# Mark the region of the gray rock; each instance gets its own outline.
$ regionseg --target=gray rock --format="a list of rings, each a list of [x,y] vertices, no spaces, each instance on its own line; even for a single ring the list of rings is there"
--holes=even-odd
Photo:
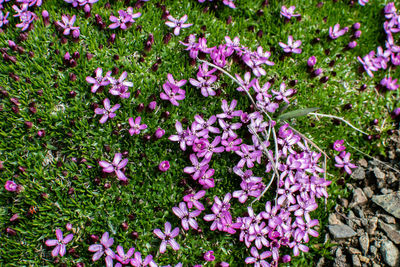
[[[385,187],[381,189],[381,193],[384,194],[384,195],[393,193],[393,190],[389,188]]]
[[[392,224],[387,224],[380,220],[379,221],[379,227],[386,233],[387,237],[391,240],[396,244],[400,244],[400,232],[397,228],[396,230],[396,225]]]
[[[382,170],[377,167],[374,167],[373,171],[376,178],[384,180],[385,178],[385,173],[381,171]]]
[[[365,169],[363,167],[359,167],[353,171],[351,177],[356,180],[364,180],[366,176]]]
[[[396,222],[395,218],[389,215],[383,214],[379,214],[379,217],[385,222],[391,224],[395,224]]]
[[[365,168],[368,167],[368,163],[365,159],[361,159],[358,161],[358,165],[360,165],[360,166]]]
[[[359,241],[360,245],[363,255],[367,255],[368,254],[369,246],[369,238],[367,233],[365,233],[359,237]]]
[[[319,259],[317,263],[316,267],[324,267],[325,265],[325,257],[324,259],[323,257]]]
[[[392,172],[389,172],[388,176],[387,177],[387,182],[388,184],[392,184],[396,182],[398,180],[396,175]]]
[[[374,235],[377,227],[378,219],[377,217],[373,217],[369,219],[369,223],[367,227],[367,231],[369,235]]]
[[[354,210],[356,214],[359,218],[365,218],[365,216],[364,212],[362,208],[358,206],[354,207]]]
[[[334,213],[330,213],[332,214],[329,214],[328,221],[330,225],[341,224],[342,224],[342,223]]]
[[[361,188],[356,188],[353,192],[353,199],[349,206],[351,208],[355,207],[356,206],[362,205],[368,202],[368,200],[363,191]]]
[[[352,228],[347,225],[342,224],[340,225],[328,225],[328,227],[329,231],[334,238],[335,239],[345,239],[350,238],[356,235],[356,233]]]
[[[371,254],[373,257],[374,259],[376,257],[378,250],[376,246],[372,245],[371,245],[369,249],[371,253]]]
[[[394,267],[399,266],[400,253],[396,246],[389,240],[384,240],[381,245],[380,251],[386,264],[391,267]]]
[[[369,187],[364,187],[363,190],[367,198],[370,198],[368,199],[372,198],[372,197],[374,194],[373,190]]]
[[[389,159],[393,159],[391,160],[395,159],[395,152],[393,151],[389,151],[388,154]]]
[[[389,194],[383,195],[373,196],[372,199],[373,202],[381,207],[386,211],[395,217],[399,219],[400,219],[400,191]]]
[[[347,199],[345,198],[339,198],[339,202],[341,206],[342,206],[346,209],[347,208],[349,203]]]
[[[359,255],[352,255],[352,262],[354,267],[362,267],[360,260],[358,256]]]

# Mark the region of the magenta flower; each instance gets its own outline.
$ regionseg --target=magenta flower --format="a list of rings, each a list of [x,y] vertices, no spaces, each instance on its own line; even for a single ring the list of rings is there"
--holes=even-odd
[[[58,21],[57,20],[56,25],[63,29],[63,33],[64,35],[68,35],[72,32],[71,31],[79,30],[79,27],[73,26],[76,20],[76,15],[74,15],[71,17],[67,15],[62,15],[62,22]]]
[[[196,180],[199,178],[203,171],[207,170],[209,166],[208,163],[209,163],[211,158],[205,158],[200,162],[199,163],[197,156],[194,154],[192,154],[189,156],[192,163],[192,166],[184,168],[184,172],[188,174],[191,174],[194,180]]]
[[[205,97],[211,96],[215,96],[216,94],[212,85],[217,79],[217,76],[213,75],[212,75],[208,77],[202,77],[198,75],[197,76],[197,80],[192,78],[189,79],[189,82],[194,86],[201,89],[201,94]]]
[[[289,89],[285,91],[286,87],[286,85],[283,81],[280,86],[280,90],[279,92],[272,90],[270,91],[275,95],[275,99],[279,101],[282,100],[289,104],[290,103],[287,97],[290,97],[294,92],[294,90],[293,89]]]
[[[295,6],[290,6],[288,9],[286,6],[282,6],[280,14],[284,17],[288,19],[291,19],[291,17],[297,17],[301,15],[299,14],[295,14],[294,11],[295,10]]]
[[[358,2],[361,6],[365,6],[365,4],[369,2],[369,0],[358,0]]]
[[[266,266],[264,267],[270,266],[270,264],[264,260],[272,255],[272,252],[270,251],[266,251],[260,254],[259,253],[256,247],[252,247],[250,251],[251,255],[251,257],[247,257],[245,260],[245,263],[248,264],[254,264],[254,266]]]
[[[233,99],[229,106],[228,105],[227,101],[224,99],[223,98],[221,107],[223,111],[224,112],[215,116],[220,119],[231,119],[234,117],[240,117],[240,115],[244,112],[241,110],[236,110],[235,112],[235,108],[237,105],[237,100]]]
[[[91,88],[91,92],[94,93],[102,86],[106,86],[110,83],[109,79],[111,74],[111,71],[107,72],[105,76],[103,78],[102,73],[103,72],[102,68],[97,68],[95,71],[96,76],[95,77],[95,78],[88,76],[86,77],[86,81],[91,84],[93,84]]]
[[[386,88],[387,90],[391,90],[392,91],[397,90],[400,86],[399,84],[397,84],[398,79],[392,79],[392,77],[388,77],[387,79],[386,77],[381,80],[380,84]]]
[[[228,152],[232,151],[236,151],[240,150],[240,146],[242,142],[242,138],[230,137],[226,139],[223,139],[221,142],[221,144],[225,147],[225,151]]]
[[[343,29],[340,29],[340,24],[335,24],[333,28],[331,26],[329,29],[329,36],[332,40],[336,39],[341,36],[345,34],[348,30],[348,27],[344,27]]]
[[[236,78],[242,86],[239,87],[235,90],[242,92],[242,91],[244,92],[246,88],[246,91],[249,91],[250,88],[254,86],[257,80],[258,79],[254,79],[250,81],[251,77],[251,73],[250,72],[246,72],[243,79],[237,74],[235,74]]]
[[[119,96],[122,98],[129,98],[130,94],[128,90],[128,88],[133,86],[133,83],[125,80],[127,77],[127,73],[125,70],[118,79],[116,79],[110,76],[108,78],[110,82],[111,86],[110,90],[108,91],[113,95]]]
[[[159,139],[163,137],[165,133],[165,130],[159,127],[155,132],[155,134],[154,134],[157,139]]]
[[[103,100],[104,109],[98,108],[95,109],[95,114],[102,115],[103,115],[101,119],[98,121],[102,124],[104,124],[109,118],[111,119],[115,117],[116,116],[115,111],[116,111],[120,108],[120,104],[115,104],[111,109],[110,100],[107,98]]]
[[[28,10],[28,5],[29,4],[25,3],[21,5],[21,8],[20,8],[15,5],[12,6],[12,7],[15,11],[17,14],[14,15],[14,17],[19,17],[20,21],[20,23],[15,25],[17,26],[15,27],[21,28],[22,32],[23,31],[27,30],[32,22],[36,19],[37,19],[37,15],[34,13]]]
[[[127,177],[125,175],[122,170],[127,164],[128,163],[128,159],[127,158],[122,160],[122,154],[120,153],[116,153],[115,155],[112,163],[110,163],[106,161],[100,161],[99,164],[103,169],[103,172],[110,173],[116,172],[115,173],[120,181],[127,181]]]
[[[279,44],[283,49],[285,53],[293,53],[300,54],[302,51],[303,50],[299,48],[302,43],[300,40],[294,41],[293,43],[293,36],[290,35],[288,38],[288,44],[284,44],[283,42],[279,42]]]
[[[256,151],[251,151],[249,146],[245,144],[242,144],[240,147],[241,150],[235,151],[235,153],[241,157],[241,159],[238,163],[236,167],[241,168],[243,168],[245,164],[246,164],[248,168],[253,168],[254,166],[254,162],[257,161],[258,161],[258,159],[262,154],[262,152],[258,150]]]
[[[200,191],[194,194],[189,194],[184,196],[183,199],[186,202],[189,209],[193,208],[193,206],[197,208],[197,209],[201,211],[205,209],[203,204],[201,202],[197,201],[206,195],[204,194],[207,193],[203,190],[200,190]]]
[[[160,93],[160,97],[161,99],[170,101],[172,105],[179,106],[178,100],[182,100],[185,99],[185,90],[181,89],[178,87],[173,86],[171,83],[164,83],[163,86],[163,90],[165,91]]]
[[[194,218],[201,214],[201,210],[197,210],[190,212],[188,210],[186,202],[180,202],[178,206],[179,207],[173,207],[172,209],[174,214],[181,219],[182,228],[187,231],[189,230],[189,226],[194,229],[198,229],[198,224],[196,220]]]
[[[333,149],[336,151],[339,151],[340,152],[345,150],[347,148],[342,144],[344,144],[344,140],[343,139],[341,140],[336,140],[333,145]]]
[[[215,256],[213,255],[214,251],[210,250],[206,252],[203,257],[205,261],[210,262],[215,260]]]
[[[103,234],[99,244],[94,244],[89,246],[88,250],[91,252],[95,252],[95,253],[92,257],[92,261],[94,262],[100,259],[104,254],[104,253],[107,255],[105,259],[106,265],[108,267],[112,267],[113,261],[115,257],[115,253],[110,248],[113,244],[114,243],[114,239],[113,238],[109,238],[109,234],[110,233],[107,232],[103,233]]]
[[[170,168],[170,164],[169,161],[162,161],[159,165],[159,169],[160,171],[165,172]]]
[[[128,121],[131,127],[129,130],[130,135],[133,136],[135,134],[139,134],[141,130],[143,130],[147,128],[147,125],[145,124],[140,124],[141,122],[141,118],[140,116],[135,119],[135,121],[131,116]]]
[[[126,30],[131,24],[132,18],[133,20],[132,16],[125,11],[123,10],[119,10],[118,13],[118,17],[113,15],[112,14],[109,18],[112,23],[112,24],[109,25],[109,28],[112,29],[121,28],[122,30]]]
[[[18,191],[19,188],[19,184],[18,186],[15,182],[8,180],[7,182],[6,180],[5,186],[4,186],[7,191],[12,192]]]
[[[315,56],[312,56],[308,59],[307,64],[307,65],[311,68],[315,65],[317,60]]]
[[[179,229],[178,227],[174,228],[171,232],[171,225],[168,221],[165,224],[165,229],[164,234],[160,229],[156,229],[152,232],[162,240],[159,250],[160,253],[162,254],[166,252],[166,248],[168,244],[172,247],[172,249],[176,251],[180,249],[180,245],[176,242],[174,238],[179,235]]]
[[[168,73],[167,76],[167,83],[169,83],[170,84],[172,88],[177,88],[175,87],[179,88],[183,86],[187,83],[187,82],[188,81],[183,79],[179,81],[175,81],[175,80],[172,75],[173,74]]]
[[[135,248],[131,247],[125,255],[125,253],[123,247],[119,245],[116,249],[118,254],[115,254],[115,259],[119,261],[121,264],[126,265],[130,263],[131,261],[131,257],[133,256]],[[115,266],[117,266],[116,264]]]
[[[186,149],[186,144],[187,142],[191,142],[192,138],[189,134],[188,131],[183,130],[182,125],[179,121],[176,121],[175,126],[177,133],[177,135],[171,135],[168,139],[171,141],[180,143],[180,147],[184,152]]]
[[[143,266],[157,267],[158,265],[154,262],[153,257],[154,256],[150,255],[146,256],[144,260],[142,260],[142,257],[140,252],[136,252],[134,257],[131,261],[131,265],[137,267],[145,267]]]
[[[182,28],[187,28],[193,25],[194,24],[185,24],[186,20],[187,22],[188,17],[189,16],[185,15],[178,20],[173,17],[170,15],[167,17],[169,21],[168,20],[165,24],[169,27],[174,28],[174,33],[176,36],[180,34],[181,27]]]
[[[70,234],[63,238],[63,234],[61,230],[60,229],[56,229],[56,235],[57,239],[52,239],[46,240],[45,244],[48,246],[55,246],[55,247],[52,251],[52,256],[55,257],[59,255],[62,257],[65,255],[66,251],[66,244],[70,242],[73,238],[73,234]]]
[[[4,15],[1,9],[0,11],[0,28],[1,28],[9,23],[9,21],[7,19],[9,15],[9,12],[6,12]]]
[[[348,152],[343,151],[338,155],[340,156],[335,156],[335,160],[336,162],[335,166],[339,168],[344,168],[344,169],[348,174],[352,174],[351,168],[357,168],[357,166],[350,162],[350,158],[351,154]]]

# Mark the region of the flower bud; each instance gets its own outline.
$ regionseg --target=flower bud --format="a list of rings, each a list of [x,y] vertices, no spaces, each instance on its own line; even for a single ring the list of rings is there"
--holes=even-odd
[[[44,137],[45,135],[45,131],[43,130],[39,130],[37,133],[39,137]]]
[[[43,10],[42,12],[42,16],[43,20],[45,26],[49,26],[50,25],[49,18],[49,14],[47,10]]]
[[[360,30],[356,31],[354,34],[354,38],[358,39],[358,37],[359,39],[362,33]]]
[[[313,67],[316,63],[317,60],[315,56],[312,56],[308,59],[307,64],[309,67]]]
[[[29,129],[32,128],[33,124],[31,123],[33,122],[27,121],[24,122],[25,126]]]
[[[116,38],[116,34],[115,33],[111,34],[112,35],[108,38],[107,42],[110,44],[114,44]]]
[[[17,214],[15,214],[10,218],[10,222],[14,222],[18,221],[20,217],[19,218],[19,214],[15,213]]]
[[[353,29],[355,30],[359,30],[361,25],[358,21],[356,24],[355,22],[352,26]]]
[[[357,42],[356,41],[352,41],[348,44],[348,48],[351,49],[355,48],[357,46]]]
[[[12,236],[15,236],[16,235],[16,231],[14,229],[10,228],[6,228],[6,233]]]
[[[66,225],[66,229],[69,231],[73,230],[72,229],[72,224],[71,223],[67,223]]]
[[[165,130],[159,127],[155,132],[154,136],[158,139],[163,138],[161,137],[165,134]]]
[[[391,113],[392,120],[393,119],[397,119],[395,120],[399,119],[400,112],[400,108],[395,108]]]
[[[127,222],[123,222],[121,225],[121,226],[124,231],[128,231],[126,230],[130,227],[129,226]]]
[[[160,171],[165,172],[170,168],[170,164],[169,161],[162,161],[159,165],[159,169]]]
[[[154,111],[157,105],[157,102],[155,101],[153,101],[149,103],[147,107],[148,110],[150,111]]]

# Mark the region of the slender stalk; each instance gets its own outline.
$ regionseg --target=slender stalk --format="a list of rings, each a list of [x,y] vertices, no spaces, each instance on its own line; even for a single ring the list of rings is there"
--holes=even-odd
[[[274,180],[275,176],[275,173],[274,173],[268,184],[264,190],[263,190],[262,194],[255,199],[251,202],[251,205],[255,202],[260,200],[263,196],[268,190],[272,184]]]
[[[313,115],[323,117],[327,117],[337,119],[341,121],[342,121],[355,130],[359,132],[365,134],[363,135],[368,135],[367,133],[359,129],[354,126],[349,122],[342,118],[337,116],[326,114],[324,114],[311,112],[307,115]]]

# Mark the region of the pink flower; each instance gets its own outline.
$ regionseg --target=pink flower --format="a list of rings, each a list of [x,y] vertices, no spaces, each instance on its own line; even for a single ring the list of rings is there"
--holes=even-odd
[[[169,100],[171,103],[172,104],[176,106],[179,106],[178,100],[182,100],[185,99],[185,90],[181,89],[180,88],[175,86],[168,82],[167,82],[163,84],[163,88],[164,92],[160,93],[160,98],[164,100]]]
[[[162,240],[159,250],[160,253],[162,254],[166,252],[166,248],[168,244],[176,251],[180,249],[180,245],[176,242],[174,238],[179,235],[179,229],[178,227],[174,228],[171,232],[171,225],[169,222],[165,222],[165,229],[164,234],[160,229],[156,229],[152,232]]]
[[[343,35],[348,31],[348,27],[346,27],[342,29],[340,29],[340,24],[335,24],[333,28],[331,26],[329,29],[329,36],[332,40],[337,38]]]
[[[193,25],[194,24],[185,24],[186,20],[187,22],[188,17],[189,16],[185,15],[178,20],[173,17],[170,15],[167,17],[169,21],[168,20],[165,24],[170,27],[173,28],[174,28],[174,33],[176,36],[180,34],[181,27],[182,28],[187,28]]]
[[[6,180],[5,186],[4,186],[7,191],[14,192],[18,190],[19,186],[19,184],[18,186],[15,182],[8,180],[7,182]]]
[[[336,140],[333,145],[333,148],[335,151],[339,151],[340,152],[345,150],[347,148],[343,145],[344,141],[343,139],[341,140]]]
[[[339,168],[344,168],[344,169],[348,174],[352,174],[352,172],[351,168],[357,168],[357,166],[350,162],[350,158],[351,154],[348,152],[343,151],[338,155],[340,156],[335,156],[335,160],[336,162],[335,166]]]
[[[285,53],[293,53],[300,54],[302,51],[303,50],[299,48],[302,43],[300,40],[298,40],[293,42],[293,36],[290,35],[288,38],[288,44],[285,44],[281,42],[279,42],[279,44],[283,49]]]
[[[120,153],[116,153],[115,155],[112,163],[110,163],[106,161],[100,161],[99,164],[103,169],[103,172],[110,173],[116,172],[115,173],[120,181],[127,181],[127,177],[125,175],[122,170],[127,165],[128,161],[128,159],[127,158],[122,160],[122,154]]]
[[[111,109],[110,100],[107,98],[103,100],[104,108],[105,109],[97,108],[95,110],[95,114],[102,115],[103,115],[101,119],[98,121],[102,124],[106,122],[109,118],[111,119],[115,117],[116,116],[115,111],[116,111],[120,108],[120,104],[118,104],[114,105]]]
[[[161,137],[164,136],[165,132],[165,130],[159,127],[155,132],[155,134],[154,134],[157,139],[163,138]]]
[[[165,172],[170,168],[170,164],[169,161],[162,161],[159,165],[159,169],[160,171]]]
[[[198,210],[200,210],[201,211],[205,209],[203,204],[197,200],[201,199],[204,196],[206,192],[203,190],[201,190],[195,194],[189,194],[184,196],[183,199],[186,202],[189,209],[193,208],[194,205]]]
[[[48,246],[56,246],[52,251],[52,256],[55,257],[59,255],[62,257],[65,255],[66,251],[66,244],[70,242],[73,238],[73,234],[70,234],[63,238],[63,234],[61,230],[60,229],[56,229],[56,235],[57,239],[55,240],[48,240],[44,243]]]
[[[214,251],[210,250],[211,251],[207,251],[204,255],[204,260],[208,261],[209,262],[213,261],[215,260],[215,256],[213,255]]]
[[[190,212],[188,210],[186,202],[180,202],[178,206],[179,207],[173,207],[172,209],[174,214],[180,218],[181,220],[182,228],[187,231],[189,230],[189,226],[194,229],[198,229],[198,224],[196,220],[195,221],[195,217],[199,216],[201,212],[201,210],[197,210]]]
[[[147,128],[147,125],[145,124],[140,124],[141,122],[141,118],[140,116],[135,119],[135,121],[132,117],[130,118],[129,119],[129,123],[131,127],[129,130],[130,135],[133,136],[135,134],[139,134],[141,130],[143,130]]]

